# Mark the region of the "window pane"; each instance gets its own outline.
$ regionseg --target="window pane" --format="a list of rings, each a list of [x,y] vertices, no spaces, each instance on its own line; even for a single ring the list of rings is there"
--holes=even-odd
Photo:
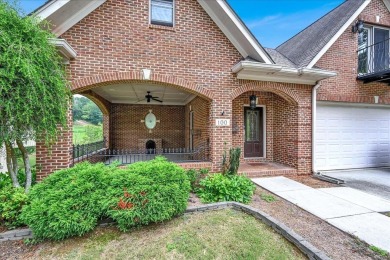
[[[382,71],[389,68],[389,31],[384,29],[376,28],[375,27],[374,34],[374,71],[377,72]]]
[[[368,40],[369,33],[367,28],[365,28],[358,36],[358,73],[361,74],[368,73],[368,48],[367,50],[368,44]]]
[[[152,11],[151,9],[152,22],[158,22],[170,24],[173,24],[173,1],[153,0],[152,1],[152,7],[151,5]]]

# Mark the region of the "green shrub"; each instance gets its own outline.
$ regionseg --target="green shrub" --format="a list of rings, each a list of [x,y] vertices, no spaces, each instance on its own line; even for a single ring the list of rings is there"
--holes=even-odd
[[[0,189],[1,189],[7,186],[12,186],[12,181],[8,173],[3,173],[5,174],[0,173]],[[20,185],[23,187],[25,186],[26,178],[26,177],[24,169],[19,169],[18,172],[17,177]],[[32,185],[35,185],[36,181],[36,170],[34,166],[32,169]]]
[[[223,153],[222,158],[222,164],[223,174],[230,175],[237,175],[239,166],[240,164],[241,148],[237,147],[238,148],[230,148],[229,153],[229,158],[227,158],[227,156],[226,149]]]
[[[201,187],[198,191],[198,195],[204,203],[227,201],[234,201],[244,203],[250,203],[255,187],[251,180],[244,176],[235,175],[231,176],[218,173],[219,174],[212,174],[208,176],[204,179],[199,182]]]
[[[50,175],[41,182],[33,187],[29,194],[30,204],[24,207],[21,218],[33,231],[36,238],[41,239],[45,239],[60,240],[72,236],[80,236],[90,231],[97,225],[98,219],[104,215],[105,209],[103,203],[105,196],[106,184],[103,177],[115,169],[101,164],[92,165],[88,163],[81,163],[72,168],[58,171]]]
[[[20,216],[23,206],[28,203],[28,197],[23,188],[15,188],[10,185],[7,186],[0,189],[0,220],[6,227],[10,229],[18,227],[23,225],[23,221],[20,218]]]
[[[188,203],[190,188],[190,183],[184,169],[173,163],[167,161],[162,156],[147,162],[139,162],[131,165],[126,169],[116,172],[110,176],[111,181],[106,192],[106,207],[108,210],[108,216],[116,221],[120,230],[125,231],[135,226],[144,225],[171,219],[172,217],[185,211]]]
[[[191,191],[194,193],[199,186],[199,183],[202,177],[208,174],[209,170],[207,169],[201,169],[199,170],[191,169],[186,171],[187,175],[191,185]]]

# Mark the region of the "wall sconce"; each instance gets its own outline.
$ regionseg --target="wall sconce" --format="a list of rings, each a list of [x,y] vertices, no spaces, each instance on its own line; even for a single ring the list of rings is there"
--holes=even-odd
[[[256,94],[255,96],[254,94],[250,96],[250,107],[253,111],[255,109],[257,104],[256,103],[257,99]]]
[[[151,70],[149,69],[142,69],[143,79],[146,80],[150,80],[151,74]]]
[[[363,31],[364,27],[364,22],[362,20],[358,20],[352,27],[352,32],[354,33],[358,33],[356,32],[361,33]]]

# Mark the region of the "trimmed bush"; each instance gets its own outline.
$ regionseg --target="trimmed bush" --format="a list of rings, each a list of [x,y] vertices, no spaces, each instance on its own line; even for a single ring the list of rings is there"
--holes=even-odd
[[[100,164],[92,165],[88,163],[81,163],[72,168],[58,171],[50,175],[41,182],[33,187],[29,194],[30,204],[23,208],[21,219],[33,230],[35,238],[42,239],[60,240],[73,236],[80,236],[94,229],[97,224],[99,218],[103,216],[105,212],[103,201],[107,187],[103,177],[116,169]]]
[[[168,220],[175,216],[185,211],[188,203],[190,188],[190,183],[187,177],[185,170],[173,163],[167,161],[162,157],[156,157],[156,159],[146,162],[139,162],[131,165],[126,169],[113,173],[110,177],[111,181],[106,192],[107,197],[106,206],[108,209],[108,216],[116,221],[120,230],[125,231],[136,226]]]
[[[24,224],[20,217],[21,212],[24,205],[28,204],[28,197],[23,188],[15,188],[10,185],[8,185],[0,190],[0,220],[7,228],[12,229],[21,226]]]
[[[254,189],[255,191],[255,186],[250,179],[244,176],[235,175],[231,176],[218,173],[219,174],[212,174],[208,176],[204,179],[200,181],[200,187],[197,193],[198,195],[204,203],[218,202],[227,201],[234,201],[244,203],[249,203],[253,195]]]
[[[61,240],[73,236],[80,236],[94,229],[98,223],[99,219],[110,217],[116,221],[120,230],[126,231],[132,227],[171,219],[172,217],[185,211],[189,197],[190,183],[184,170],[174,163],[167,162],[165,158],[159,157],[151,161],[135,163],[124,169],[97,164],[81,163],[72,168],[55,172],[31,189],[29,195],[30,203],[23,208],[21,218],[32,230],[37,239]]]

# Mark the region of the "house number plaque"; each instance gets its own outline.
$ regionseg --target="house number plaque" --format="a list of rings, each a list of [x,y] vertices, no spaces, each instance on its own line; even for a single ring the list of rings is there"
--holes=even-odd
[[[230,126],[230,119],[216,119],[216,126],[224,127],[225,126]]]

